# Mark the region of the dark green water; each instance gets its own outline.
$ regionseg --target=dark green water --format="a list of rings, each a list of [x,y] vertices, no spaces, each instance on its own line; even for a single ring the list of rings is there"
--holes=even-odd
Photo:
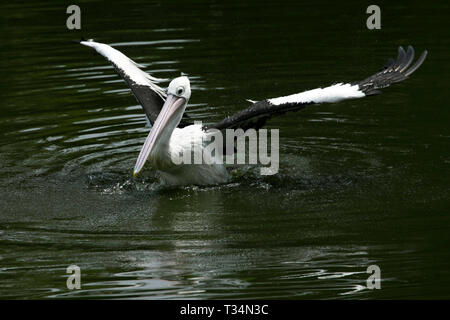
[[[379,3],[382,13],[382,30],[370,31],[366,27],[368,1],[332,5],[316,1],[275,4],[232,2],[203,3],[131,1],[121,3],[77,2],[82,12],[82,31],[66,30],[66,2],[3,2],[1,8],[0,144],[0,298],[150,298],[163,299],[248,298],[333,299],[450,298],[449,101],[449,5],[445,3]],[[257,100],[290,94],[340,81],[357,81],[377,71],[400,45],[414,44],[417,53],[428,48],[429,59],[409,80],[386,90],[383,95],[331,105],[322,105],[274,119],[268,127],[280,129],[280,172],[276,176],[260,177],[258,168],[240,168],[228,185],[209,187],[161,188],[150,169],[135,181],[130,174],[148,130],[142,111],[124,83],[104,59],[87,48],[69,42],[83,36],[114,45],[156,76],[172,78],[185,71],[190,77],[193,90],[189,111],[192,117],[210,123],[247,106],[246,98]],[[366,290],[367,266],[375,264],[381,268],[382,290]],[[82,269],[82,290],[68,290],[66,268],[73,263]]]

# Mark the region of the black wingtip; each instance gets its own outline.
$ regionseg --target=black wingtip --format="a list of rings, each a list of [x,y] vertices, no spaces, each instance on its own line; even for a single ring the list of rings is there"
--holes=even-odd
[[[400,45],[398,48],[398,55],[396,60],[390,58],[383,69],[377,73],[357,83],[363,92],[367,95],[371,95],[378,94],[380,89],[388,87],[393,84],[405,80],[422,65],[426,58],[428,52],[425,50],[412,66],[409,66],[413,63],[415,53],[413,47],[409,45],[406,52]]]
[[[405,76],[408,76],[418,69],[423,63],[425,60],[428,54],[428,51],[426,50],[424,50],[421,55],[417,60],[413,66],[408,69],[405,73]]]

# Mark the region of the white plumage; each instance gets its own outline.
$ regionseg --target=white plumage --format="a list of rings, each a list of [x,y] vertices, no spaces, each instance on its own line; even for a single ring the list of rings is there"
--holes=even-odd
[[[355,85],[339,83],[325,88],[319,88],[299,93],[281,97],[276,98],[268,99],[269,103],[276,105],[279,105],[289,103],[331,103],[338,102],[345,99],[360,98],[365,96],[364,92],[360,91],[359,85]]]
[[[100,43],[90,40],[87,41],[81,41],[80,44],[90,47],[96,50],[96,52],[100,54],[113,64],[118,68],[136,84],[150,87],[153,90],[160,96],[165,99],[166,95],[165,90],[154,83],[167,80],[154,77],[139,68],[144,66],[142,66],[132,60],[119,51],[110,46],[106,44]]]
[[[159,174],[163,183],[170,185],[186,185],[190,184],[203,185],[222,183],[227,182],[230,178],[225,166],[221,162],[223,160],[219,154],[212,155],[208,152],[203,151],[209,141],[208,132],[203,130],[201,125],[196,124],[181,128],[175,128],[168,143],[159,143],[157,149],[151,152],[148,159],[154,168],[160,170]],[[188,155],[190,162],[183,164],[177,164],[172,160],[177,157],[181,158],[181,155]],[[201,160],[201,164],[195,164],[199,159]]]

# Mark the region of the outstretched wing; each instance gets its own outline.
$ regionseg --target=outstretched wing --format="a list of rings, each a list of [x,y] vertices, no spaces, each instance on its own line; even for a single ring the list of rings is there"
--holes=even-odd
[[[427,51],[424,51],[414,65],[409,68],[414,58],[414,49],[410,45],[406,51],[400,46],[398,50],[398,56],[396,60],[390,59],[384,68],[379,72],[359,82],[353,83],[340,83],[324,88],[320,88],[303,92],[297,94],[254,102],[251,106],[234,114],[215,124],[205,127],[206,129],[210,129],[214,128],[220,130],[229,128],[234,129],[240,128],[244,130],[252,128],[258,129],[265,125],[266,121],[272,117],[283,114],[290,111],[297,111],[302,109],[311,104],[330,103],[338,102],[343,100],[363,97],[381,93],[379,90],[406,79],[411,74],[420,67],[427,55]]]
[[[132,60],[119,51],[106,44],[101,43],[90,40],[86,41],[81,41],[80,44],[90,47],[94,49],[111,63],[119,75],[123,78],[130,88],[136,98],[141,105],[148,119],[152,123],[154,123],[162,108],[166,98],[166,94],[164,89],[156,84],[166,80],[154,77],[139,68],[143,67]],[[186,125],[186,120],[181,120],[180,127]]]

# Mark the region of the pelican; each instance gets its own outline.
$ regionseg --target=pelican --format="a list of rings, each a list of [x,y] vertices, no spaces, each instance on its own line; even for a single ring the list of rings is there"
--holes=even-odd
[[[251,101],[251,106],[225,118],[221,121],[208,126],[192,123],[185,113],[191,94],[190,82],[187,76],[177,77],[171,81],[167,89],[162,88],[157,84],[166,79],[159,79],[141,70],[141,66],[116,49],[106,44],[88,40],[81,40],[81,44],[92,48],[111,63],[119,75],[123,78],[142,107],[148,120],[152,126],[137,159],[133,174],[134,177],[141,171],[147,161],[156,169],[163,183],[173,185],[205,185],[229,182],[230,177],[225,165],[216,160],[199,164],[180,164],[173,161],[175,155],[193,150],[202,150],[205,146],[202,141],[208,141],[208,136],[212,130],[238,129],[261,129],[271,117],[294,111],[298,111],[310,105],[325,103],[334,103],[349,99],[356,99],[379,94],[381,89],[388,87],[393,84],[405,80],[422,65],[427,55],[427,51],[423,52],[413,65],[414,51],[413,46],[408,46],[406,52],[402,47],[398,47],[398,54],[396,59],[389,59],[386,65],[380,71],[361,81],[345,83],[339,83],[323,88],[319,88],[290,95],[256,101]],[[197,141],[197,148],[192,149],[192,141]],[[212,157],[221,157],[219,153]]]

